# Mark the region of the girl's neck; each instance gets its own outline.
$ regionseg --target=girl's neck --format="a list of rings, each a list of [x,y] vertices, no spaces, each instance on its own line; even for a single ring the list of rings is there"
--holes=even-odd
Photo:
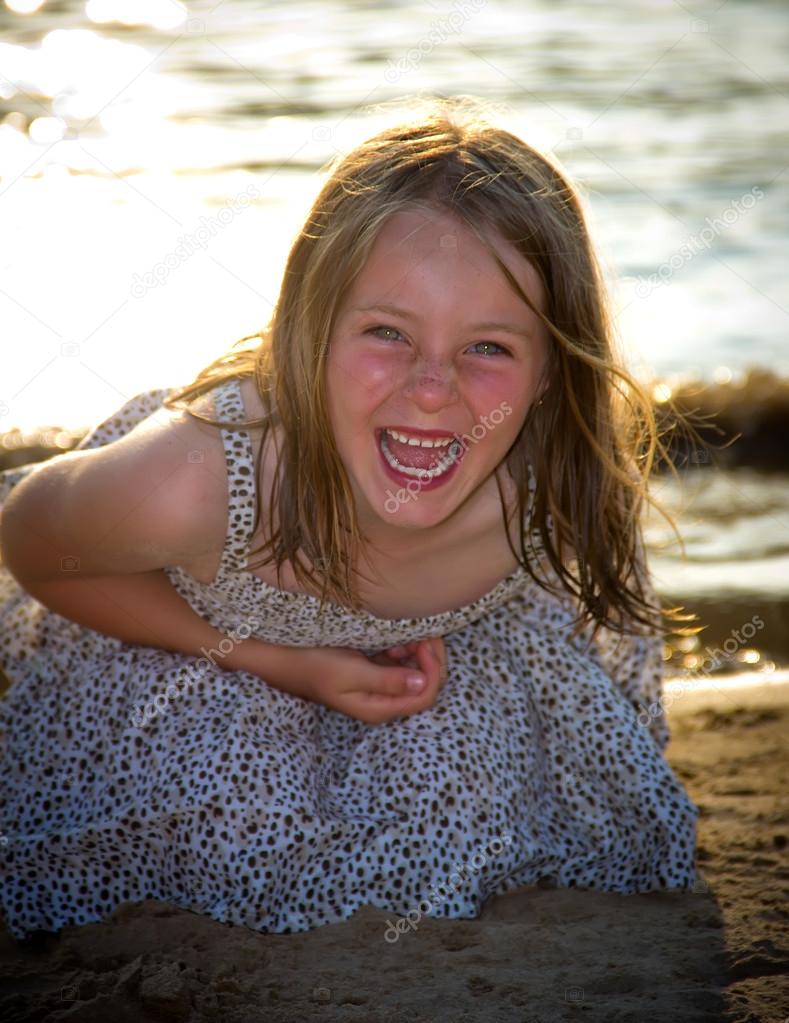
[[[379,568],[387,563],[416,563],[427,554],[442,549],[447,550],[473,542],[475,538],[489,534],[490,530],[502,528],[501,502],[495,477],[493,474],[444,520],[432,526],[424,527],[391,526],[375,515],[364,516],[359,512],[359,526],[363,539],[365,555]],[[500,470],[499,475],[508,504],[515,499],[515,487],[510,479],[508,488],[504,483],[505,472]]]

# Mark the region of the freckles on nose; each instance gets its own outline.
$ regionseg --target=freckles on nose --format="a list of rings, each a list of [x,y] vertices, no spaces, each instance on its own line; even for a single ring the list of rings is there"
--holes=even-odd
[[[421,363],[415,367],[414,376],[414,381],[418,386],[450,384],[451,380],[451,370],[449,366],[436,362],[430,363]]]

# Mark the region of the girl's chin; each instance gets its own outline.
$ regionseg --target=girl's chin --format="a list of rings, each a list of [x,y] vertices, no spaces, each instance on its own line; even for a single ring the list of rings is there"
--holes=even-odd
[[[445,521],[449,514],[467,500],[470,495],[468,465],[464,465],[463,472],[459,472],[460,462],[465,460],[470,452],[466,450],[462,459],[437,478],[424,480],[399,473],[386,463],[379,450],[377,459],[363,481],[357,476],[349,475],[357,509],[364,508],[363,518],[367,521],[420,528],[427,528]],[[491,469],[490,481],[494,475]]]
[[[428,494],[419,492],[416,488],[386,483],[382,488],[379,482],[362,488],[362,501],[365,509],[364,520],[392,527],[424,529],[441,524],[465,498],[465,490],[461,494],[456,487]],[[361,507],[357,492],[357,508]]]

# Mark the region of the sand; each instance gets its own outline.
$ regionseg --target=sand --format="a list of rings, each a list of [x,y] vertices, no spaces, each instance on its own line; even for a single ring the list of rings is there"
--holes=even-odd
[[[701,810],[698,853],[702,878],[697,892],[618,896],[587,892],[530,888],[488,900],[478,921],[425,920],[390,945],[384,939],[387,914],[368,906],[346,922],[298,935],[267,935],[228,925],[155,901],[121,906],[105,923],[64,928],[58,936],[23,944],[0,935],[0,1018],[8,1023],[64,1020],[97,1023],[221,1020],[225,1023],[293,1021],[548,1023],[571,1020],[592,1023],[728,1021],[732,1023],[783,1023],[789,1016],[789,874],[787,867],[789,760],[786,740],[789,717],[789,684],[754,690],[682,695],[671,703],[673,735],[667,756]]]

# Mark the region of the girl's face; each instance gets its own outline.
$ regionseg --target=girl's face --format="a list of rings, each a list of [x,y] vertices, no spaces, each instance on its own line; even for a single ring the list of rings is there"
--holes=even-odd
[[[518,435],[529,407],[539,396],[537,389],[548,353],[548,332],[524,302],[514,293],[484,245],[457,219],[440,211],[397,213],[386,221],[372,248],[368,260],[339,307],[329,342],[326,372],[329,413],[338,451],[352,483],[361,530],[389,536],[391,530],[423,529],[446,522],[490,479]],[[494,235],[497,251],[529,298],[544,313],[544,295],[534,268],[510,245]]]

